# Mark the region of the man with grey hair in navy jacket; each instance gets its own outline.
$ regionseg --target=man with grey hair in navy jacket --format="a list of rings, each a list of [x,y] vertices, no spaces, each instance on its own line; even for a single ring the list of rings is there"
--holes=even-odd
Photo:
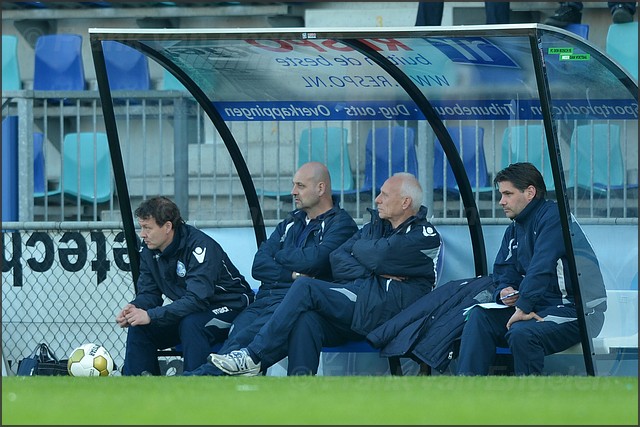
[[[426,218],[427,208],[421,205],[422,189],[416,178],[410,173],[397,173],[385,181],[376,200],[377,210],[371,210],[371,221],[331,254],[332,282],[303,277],[297,279],[270,319],[247,346],[239,350],[209,356],[209,361],[227,375],[257,376],[261,371],[288,355],[288,375],[302,375],[317,374],[321,347],[339,345],[351,340],[363,340],[366,333],[387,320],[433,288],[436,278],[436,265],[441,243],[439,234]]]

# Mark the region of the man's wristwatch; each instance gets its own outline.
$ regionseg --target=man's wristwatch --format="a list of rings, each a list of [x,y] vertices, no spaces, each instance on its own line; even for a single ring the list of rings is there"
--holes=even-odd
[[[295,280],[299,278],[300,276],[301,278],[301,274],[297,272],[294,272],[293,275],[293,279]]]

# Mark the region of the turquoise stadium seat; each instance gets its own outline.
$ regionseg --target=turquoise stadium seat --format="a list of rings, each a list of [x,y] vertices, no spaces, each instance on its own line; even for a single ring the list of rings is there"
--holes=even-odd
[[[2,91],[11,90],[21,90],[22,86],[18,59],[17,54],[18,41],[16,36],[10,35],[2,35]]]
[[[77,34],[55,34],[41,36],[36,40],[35,51],[33,90],[52,90],[64,91],[85,89],[85,78],[82,54],[82,37]]]
[[[621,190],[624,185],[625,170],[620,143],[620,129],[618,125],[600,123],[596,124],[579,125],[575,128],[571,138],[570,159],[570,168],[567,180],[567,188],[573,188],[577,186],[580,189],[589,191],[593,187],[595,194],[605,194],[611,190]]]
[[[320,162],[326,165],[330,173],[332,185],[332,189],[334,193],[339,193],[341,190],[347,192],[353,189],[353,177],[350,164],[350,158],[348,148],[348,129],[339,127],[316,127],[303,129],[298,147],[298,167],[305,163],[312,161]],[[290,196],[290,190],[284,191],[270,191],[262,189],[257,189],[258,194],[270,197],[286,197]]]
[[[111,176],[111,165],[107,138],[105,133],[82,132],[84,133],[71,133],[66,135],[63,142],[63,170],[59,188],[45,193],[36,194],[36,198],[64,196],[74,199],[78,197],[82,201],[91,203],[95,202],[100,203],[108,201],[111,196],[113,188]]]
[[[335,193],[341,190],[348,191],[353,189],[353,180],[348,149],[348,129],[339,127],[315,127],[317,128],[305,129],[301,133],[298,155],[298,166],[310,161],[317,161],[325,164],[327,167],[331,176],[332,189]]]
[[[530,125],[519,125],[506,128],[503,135],[501,164],[503,168],[512,163],[521,162],[528,162],[533,164],[542,173],[547,191],[554,191],[554,183],[547,144],[543,126],[538,124]]]
[[[607,34],[605,48],[606,53],[610,56],[623,67],[637,80],[638,78],[638,21],[621,24],[610,24]]]
[[[151,87],[151,82],[147,57],[139,51],[119,42],[113,41],[102,41],[103,49],[110,89],[115,90],[149,90]]]
[[[177,78],[166,69],[163,69],[163,73],[162,88],[164,90],[173,90],[188,91]]]

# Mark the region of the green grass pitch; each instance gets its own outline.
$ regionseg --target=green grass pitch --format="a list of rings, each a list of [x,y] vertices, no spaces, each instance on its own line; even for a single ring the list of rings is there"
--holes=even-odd
[[[426,377],[359,376],[275,377],[125,377],[117,376],[101,378],[47,377],[2,377],[2,425],[227,425],[240,424],[279,425],[330,424],[391,425],[521,425],[525,424],[538,425],[638,425],[638,377],[595,377],[553,376],[531,377],[458,377],[445,375]]]

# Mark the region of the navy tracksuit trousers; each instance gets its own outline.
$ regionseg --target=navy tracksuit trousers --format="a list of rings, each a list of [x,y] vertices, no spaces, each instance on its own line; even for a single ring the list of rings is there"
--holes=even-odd
[[[478,307],[471,310],[463,329],[458,360],[458,375],[488,375],[496,356],[496,347],[509,347],[513,356],[515,375],[540,375],[544,369],[544,356],[563,351],[580,342],[579,326],[577,320],[561,323],[548,320],[541,322],[535,320],[519,321],[512,324],[510,329],[506,330],[506,323],[514,312],[514,307],[499,309],[485,309]],[[595,313],[587,317],[589,329],[599,331],[604,320],[603,313]],[[575,307],[552,307],[552,315],[573,318],[577,316]],[[548,314],[542,311],[537,313],[543,318]]]
[[[263,364],[263,369],[283,358],[282,349],[288,349],[288,375],[296,375],[317,374],[320,353],[323,346],[339,345],[351,340],[365,338],[350,329],[355,306],[357,286],[351,283],[345,284],[333,283],[305,277],[301,277],[295,281],[269,321],[263,326],[247,348],[250,354],[258,358]]]
[[[282,301],[288,290],[289,289],[266,290],[260,289],[256,295],[256,299],[235,318],[228,337],[221,348],[218,352],[220,354],[226,354],[234,350],[238,350],[247,346],[253,339],[262,327],[272,316],[276,309]],[[276,363],[287,355],[284,347],[282,356],[270,364]]]
[[[184,318],[178,323],[166,326],[159,326],[152,324],[137,326],[130,326],[128,330],[124,365],[122,371],[122,375],[140,375],[146,371],[154,375],[161,375],[156,350],[168,348],[181,344],[183,353],[184,371],[191,371],[204,364],[213,344],[224,341],[228,334],[229,329],[238,312],[231,309],[220,313],[215,313],[210,310],[189,315]]]

